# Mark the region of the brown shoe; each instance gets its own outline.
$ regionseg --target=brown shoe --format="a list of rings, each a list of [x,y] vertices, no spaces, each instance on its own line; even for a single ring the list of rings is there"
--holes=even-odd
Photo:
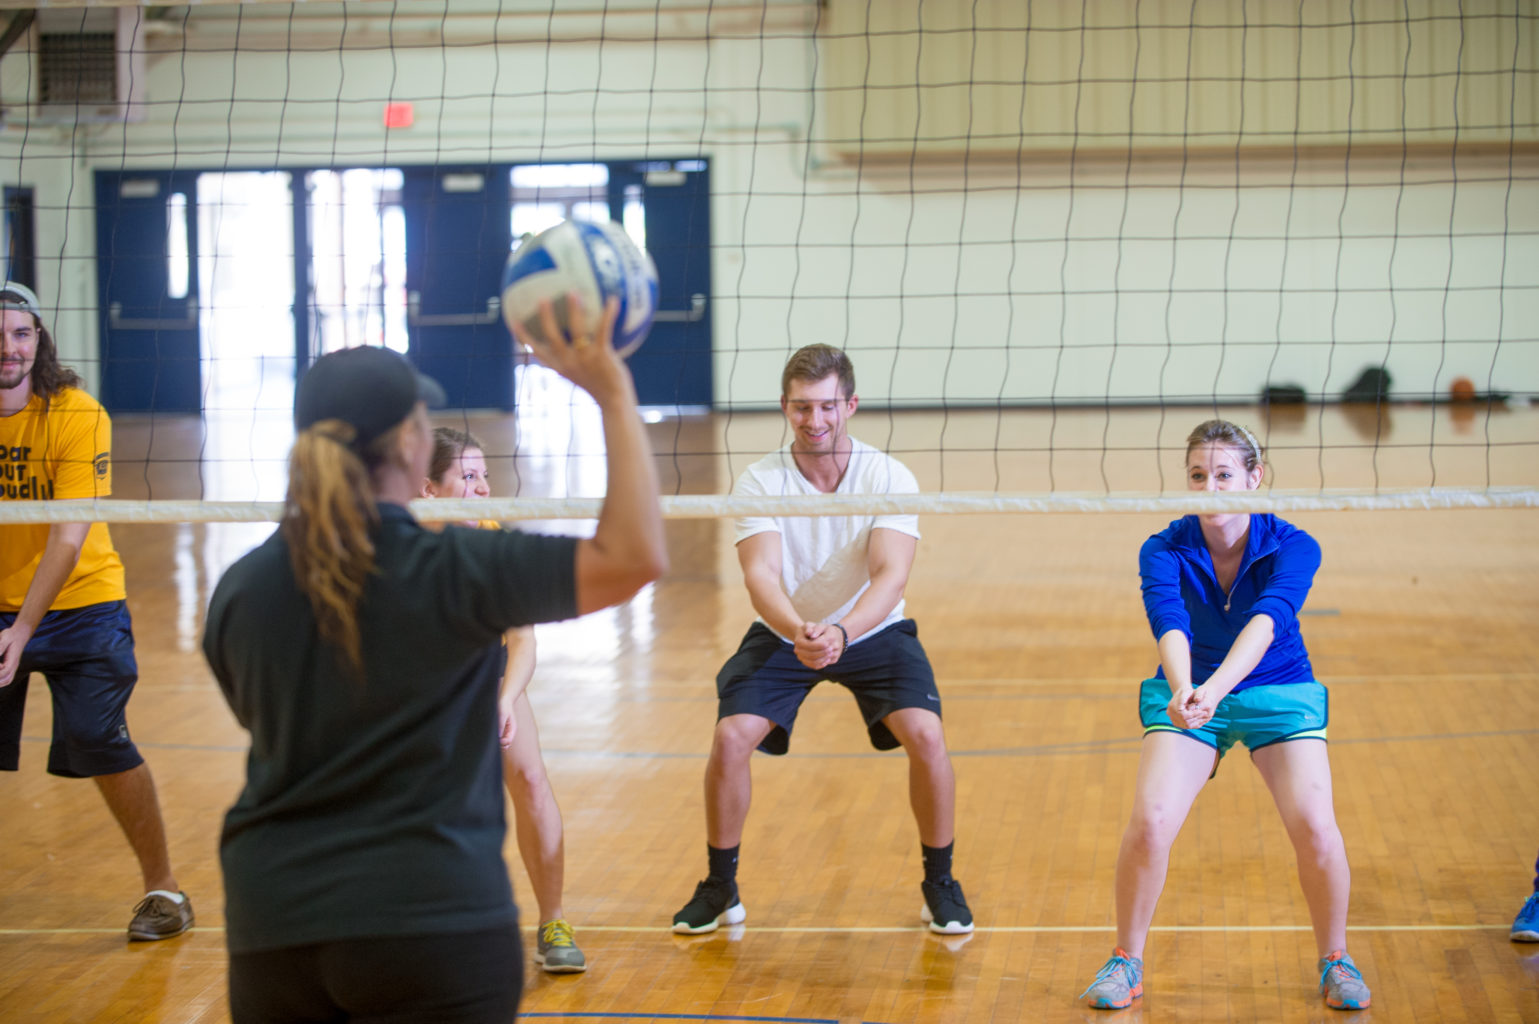
[[[188,930],[194,923],[194,913],[189,899],[184,892],[180,903],[160,893],[152,893],[145,896],[134,908],[134,916],[128,928],[129,941],[153,941],[174,937]]]

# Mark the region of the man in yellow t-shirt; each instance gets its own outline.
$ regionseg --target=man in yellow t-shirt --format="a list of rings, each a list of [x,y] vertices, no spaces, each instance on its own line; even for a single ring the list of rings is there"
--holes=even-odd
[[[0,526],[0,770],[17,771],[26,692],[33,671],[45,676],[52,693],[55,720],[47,771],[68,778],[93,778],[139,860],[146,890],[129,925],[130,940],[156,940],[181,934],[194,923],[192,907],[171,870],[160,809],[151,773],[128,733],[124,709],[138,677],[122,564],[103,522]],[[111,479],[111,426],[106,412],[81,386],[79,375],[60,364],[35,294],[20,284],[6,281],[0,291],[0,500],[78,500],[109,496]]]

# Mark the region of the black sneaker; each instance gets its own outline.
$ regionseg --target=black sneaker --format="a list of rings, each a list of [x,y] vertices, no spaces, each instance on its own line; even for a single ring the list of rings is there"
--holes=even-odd
[[[150,941],[170,938],[182,934],[194,924],[194,915],[190,900],[185,893],[180,893],[182,899],[180,903],[160,893],[152,893],[145,896],[134,908],[134,915],[128,929],[129,941]]]
[[[746,920],[746,911],[740,901],[735,881],[726,881],[712,876],[698,883],[690,902],[674,915],[672,930],[676,933],[687,934],[702,934],[716,930],[721,922],[732,926]]]
[[[973,918],[959,883],[952,878],[944,882],[934,883],[927,880],[922,882],[921,886],[925,901],[921,911],[922,920],[928,923],[930,931],[941,934],[963,934],[972,932],[974,928]]]

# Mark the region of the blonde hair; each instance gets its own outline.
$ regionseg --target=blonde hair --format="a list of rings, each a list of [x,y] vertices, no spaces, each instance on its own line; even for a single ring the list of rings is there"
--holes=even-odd
[[[1246,471],[1252,471],[1265,465],[1264,451],[1252,433],[1244,427],[1226,420],[1212,419],[1200,424],[1188,434],[1186,451],[1188,458],[1193,449],[1206,444],[1219,444],[1235,449],[1241,453]]]
[[[350,447],[356,433],[353,427],[338,419],[321,420],[299,433],[290,452],[289,483],[280,530],[288,544],[296,585],[311,603],[322,639],[340,648],[346,662],[361,679],[363,666],[358,608],[366,582],[375,571],[375,549],[370,530],[380,522],[371,472],[384,462],[401,429],[399,425],[379,436],[361,453]]]

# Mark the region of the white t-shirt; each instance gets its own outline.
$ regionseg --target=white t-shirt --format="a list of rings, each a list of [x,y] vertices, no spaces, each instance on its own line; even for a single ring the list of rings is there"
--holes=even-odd
[[[800,617],[807,622],[836,622],[843,618],[870,584],[868,548],[872,528],[890,529],[919,538],[918,515],[831,516],[746,517],[736,520],[736,544],[759,533],[776,532],[781,536],[782,583]],[[919,493],[917,479],[900,461],[851,437],[852,451],[849,465],[834,494],[896,494]],[[732,494],[773,497],[822,493],[799,472],[789,446],[770,453],[746,469],[736,482]],[[904,618],[902,598],[880,624],[849,642],[854,643]]]

